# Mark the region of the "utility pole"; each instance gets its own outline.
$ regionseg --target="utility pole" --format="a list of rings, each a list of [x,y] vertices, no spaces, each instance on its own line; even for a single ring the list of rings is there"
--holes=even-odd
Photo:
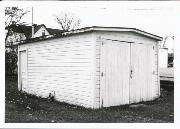
[[[33,6],[32,8],[32,38],[34,38],[34,30],[33,17]]]

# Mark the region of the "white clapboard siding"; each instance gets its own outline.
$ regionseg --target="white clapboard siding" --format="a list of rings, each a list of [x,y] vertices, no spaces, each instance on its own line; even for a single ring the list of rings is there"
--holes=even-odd
[[[87,107],[93,107],[93,87],[92,85],[94,81],[93,75],[94,57],[94,48],[92,41],[92,36],[81,35],[77,36],[74,36],[50,40],[42,41],[38,43],[30,44],[26,44],[28,51],[28,86],[24,87],[24,90],[32,94],[35,94],[42,97],[48,97],[50,93],[55,93],[55,99],[73,104],[80,105]]]

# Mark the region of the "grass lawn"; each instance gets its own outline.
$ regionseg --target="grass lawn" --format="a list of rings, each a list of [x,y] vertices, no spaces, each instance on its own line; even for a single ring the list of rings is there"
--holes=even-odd
[[[26,94],[27,93],[21,93],[17,91],[17,77],[13,78],[6,78],[6,85],[5,116],[5,122],[10,123],[44,123],[48,122],[49,123],[64,122],[68,123],[72,122],[73,123],[77,122],[86,123],[90,122],[97,123],[118,123],[139,122],[137,123],[148,122],[155,123],[159,122],[165,123],[170,122],[170,123],[174,122],[174,92],[172,89],[171,91],[161,90],[161,97],[153,101],[145,102],[139,103],[141,104],[119,106],[107,108],[92,110],[94,109],[88,109],[55,101],[50,101],[47,99],[39,98],[35,96]]]

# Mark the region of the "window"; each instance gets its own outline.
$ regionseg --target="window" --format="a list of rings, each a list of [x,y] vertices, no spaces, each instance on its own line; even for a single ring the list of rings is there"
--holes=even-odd
[[[42,36],[45,36],[45,30],[42,31]]]

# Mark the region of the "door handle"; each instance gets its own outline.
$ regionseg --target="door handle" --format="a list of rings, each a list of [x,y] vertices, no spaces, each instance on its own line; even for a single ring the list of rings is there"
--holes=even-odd
[[[131,70],[130,73],[130,78],[132,78],[133,70]]]

